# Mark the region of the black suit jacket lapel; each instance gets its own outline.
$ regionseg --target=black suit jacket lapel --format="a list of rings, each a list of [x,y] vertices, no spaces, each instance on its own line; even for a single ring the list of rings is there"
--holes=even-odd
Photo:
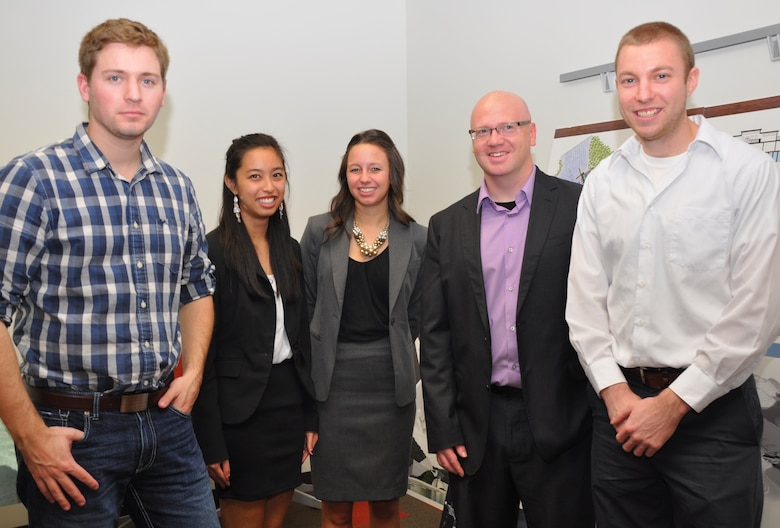
[[[537,168],[536,172],[533,195],[526,238],[526,242],[518,292],[517,312],[519,313],[528,292],[553,220],[558,198],[557,189],[557,183],[553,177],[549,177]]]
[[[476,211],[479,190],[470,199],[466,202],[460,219],[459,226],[463,248],[464,262],[475,302],[481,317],[485,332],[489,335],[489,323],[481,261],[480,236],[481,216]]]

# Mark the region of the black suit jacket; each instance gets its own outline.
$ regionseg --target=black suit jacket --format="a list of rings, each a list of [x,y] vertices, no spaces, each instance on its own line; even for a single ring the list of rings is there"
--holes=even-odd
[[[487,438],[492,367],[491,341],[480,253],[480,216],[477,212],[477,191],[431,218],[423,270],[421,367],[429,451],[434,452],[461,444],[466,446],[469,456],[461,462],[467,474],[472,474],[481,466]],[[589,436],[591,422],[586,396],[586,379],[568,337],[568,328],[564,318],[567,280],[572,237],[581,185],[547,176],[537,168],[518,294],[517,337],[524,396],[532,433],[540,455],[549,461],[579,440]]]
[[[238,424],[249,418],[261,401],[271,372],[275,337],[276,309],[271,285],[258,262],[257,269],[261,284],[267,291],[268,299],[250,295],[234,271],[225,266],[223,248],[215,231],[208,234],[209,256],[215,267],[216,287],[214,296],[215,308],[215,326],[205,366],[202,386],[192,414],[195,431],[207,465],[229,459],[222,432],[222,424]],[[306,303],[301,270],[301,296],[294,300],[283,298],[286,331],[293,353],[293,359],[305,393],[306,430],[316,430],[316,411],[312,396],[310,342]],[[295,255],[300,260],[300,245],[291,238]],[[252,244],[247,236],[241,243]]]

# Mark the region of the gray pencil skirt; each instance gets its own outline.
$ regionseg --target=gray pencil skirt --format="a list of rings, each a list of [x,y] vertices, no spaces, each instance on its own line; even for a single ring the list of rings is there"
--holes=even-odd
[[[327,501],[376,501],[393,499],[406,495],[410,458],[411,439],[415,415],[415,403],[400,407],[396,405],[393,368],[389,338],[370,343],[339,343],[328,400],[318,404],[319,418],[319,437],[311,462],[314,493],[317,498]]]

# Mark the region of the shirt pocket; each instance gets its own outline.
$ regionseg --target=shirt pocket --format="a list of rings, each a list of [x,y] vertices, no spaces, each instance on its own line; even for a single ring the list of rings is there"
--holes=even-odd
[[[713,270],[725,267],[728,254],[728,243],[731,231],[732,217],[730,210],[692,207],[680,207],[675,211],[670,230],[670,262],[692,270]]]
[[[150,246],[155,259],[158,265],[177,280],[181,272],[183,257],[182,241],[184,236],[174,217],[166,218],[161,216],[155,223],[155,227],[150,235]]]

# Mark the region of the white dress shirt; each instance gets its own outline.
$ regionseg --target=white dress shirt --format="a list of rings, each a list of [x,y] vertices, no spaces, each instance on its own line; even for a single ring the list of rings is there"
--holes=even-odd
[[[696,411],[701,411],[712,401],[744,383],[777,335],[780,306],[780,180],[774,161],[759,150],[713,128],[702,116],[693,116],[699,129],[684,158],[656,188],[640,155],[641,144],[634,136],[595,168],[587,178],[579,204],[577,223],[574,231],[566,313],[571,341],[596,392],[625,380],[619,366],[688,368],[669,388]]]

